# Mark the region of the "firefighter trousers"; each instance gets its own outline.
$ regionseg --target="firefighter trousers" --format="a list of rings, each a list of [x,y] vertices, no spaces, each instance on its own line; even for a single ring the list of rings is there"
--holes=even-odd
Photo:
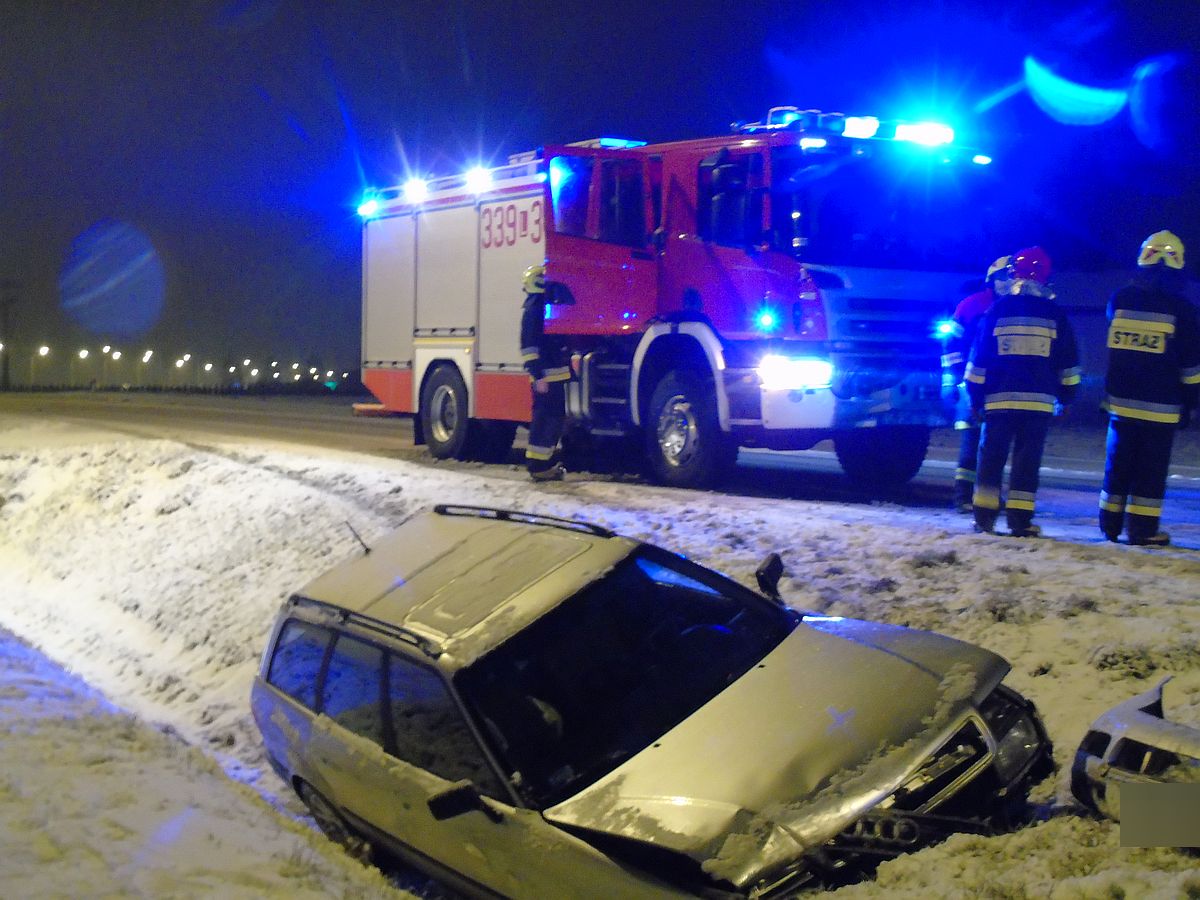
[[[960,432],[960,449],[955,476],[955,489],[954,498],[955,506],[972,504],[972,497],[977,479],[977,462],[981,428],[976,424],[967,424]]]
[[[975,522],[981,530],[992,531],[1001,507],[1001,487],[1004,469],[1011,450],[1012,456],[1007,497],[1004,503],[1008,527],[1016,533],[1029,528],[1032,523],[1042,455],[1051,417],[1048,413],[1019,410],[1006,410],[986,413],[981,432],[978,458],[977,479],[973,499]]]
[[[526,457],[527,469],[531,472],[543,471],[554,466],[553,457],[561,439],[565,420],[565,381],[549,381],[547,392],[541,393],[532,388],[532,408]]]
[[[1137,542],[1151,537],[1158,532],[1175,429],[1176,425],[1146,422],[1111,417],[1107,433],[1105,470],[1099,515],[1100,528],[1110,540],[1115,540],[1126,527],[1130,541]]]

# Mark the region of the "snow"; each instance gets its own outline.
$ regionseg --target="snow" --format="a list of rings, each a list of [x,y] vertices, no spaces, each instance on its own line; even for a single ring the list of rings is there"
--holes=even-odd
[[[964,836],[882,866],[876,881],[842,890],[846,897],[960,895],[1095,897],[1115,895],[1173,897],[1200,891],[1200,860],[1181,851],[1121,848],[1118,825],[1076,815],[1066,785],[1072,756],[1088,725],[1104,710],[1174,673],[1165,701],[1170,718],[1200,726],[1200,554],[1186,549],[1152,550],[1098,542],[1093,520],[1057,522],[1052,540],[1028,541],[970,534],[967,519],[945,510],[771,499],[665,489],[571,474],[565,483],[531,487],[517,468],[415,463],[264,443],[206,445],[153,441],[19,417],[0,417],[0,624],[74,674],[67,676],[30,649],[6,640],[0,677],[5,763],[0,780],[0,834],[6,894],[25,896],[112,894],[207,896],[393,895],[397,891],[316,834],[292,794],[265,765],[246,699],[277,606],[290,592],[361,548],[349,525],[370,545],[419,508],[439,503],[487,505],[584,519],[679,552],[752,585],[761,558],[778,549],[789,567],[780,587],[792,606],[927,628],[987,646],[1014,664],[1008,682],[1036,702],[1053,739],[1060,773],[1036,791],[1047,819],[1015,834],[995,837]]]

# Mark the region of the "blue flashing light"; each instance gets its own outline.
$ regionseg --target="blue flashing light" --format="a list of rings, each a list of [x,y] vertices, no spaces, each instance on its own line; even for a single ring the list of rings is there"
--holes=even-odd
[[[879,130],[880,124],[879,118],[874,117],[847,117],[844,123],[843,136],[850,138],[873,138]]]
[[[977,154],[971,158],[974,164],[983,166],[990,165],[993,161],[991,157],[983,154]]]
[[[551,190],[556,195],[564,184],[573,177],[574,172],[564,157],[554,157],[549,164],[549,179]]]
[[[793,110],[782,113],[778,120],[778,124],[785,127],[800,119],[801,115],[799,111]]]
[[[770,332],[774,331],[780,327],[781,321],[775,310],[769,307],[763,307],[756,312],[754,316],[754,322],[757,329],[764,332]]]
[[[626,321],[636,319],[637,317],[637,313],[632,311],[623,311],[621,318]]]
[[[540,172],[535,176],[535,180],[539,183],[546,183],[548,176],[546,172]]]
[[[371,196],[366,196],[357,208],[357,214],[364,219],[374,217],[379,211],[380,205],[377,199]]]
[[[810,149],[821,149],[827,146],[827,139],[819,137],[802,137],[799,142],[800,147],[805,150]]]
[[[418,204],[424,201],[428,194],[428,185],[423,179],[417,178],[410,178],[404,183],[403,188],[404,197],[407,202],[411,204]]]
[[[489,170],[477,165],[465,173],[465,180],[468,191],[475,194],[482,194],[491,188],[492,184],[492,176]]]
[[[896,125],[895,136],[896,141],[904,141],[932,147],[952,143],[954,138],[954,132],[952,128],[944,124],[929,122],[921,123],[900,123]]]
[[[955,323],[951,320],[941,320],[935,324],[935,333],[940,338],[945,338],[949,337],[955,333]]]
[[[611,137],[600,137],[599,142],[600,148],[619,149],[627,149],[639,147],[646,145],[646,141],[635,140]]]

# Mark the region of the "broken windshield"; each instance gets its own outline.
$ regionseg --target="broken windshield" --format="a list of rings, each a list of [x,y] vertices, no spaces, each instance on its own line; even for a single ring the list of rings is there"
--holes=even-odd
[[[573,795],[650,744],[710,700],[778,645],[795,626],[794,616],[730,580],[656,548],[642,547],[602,579],[565,602],[458,675],[456,681],[467,705],[528,804],[543,809]]]

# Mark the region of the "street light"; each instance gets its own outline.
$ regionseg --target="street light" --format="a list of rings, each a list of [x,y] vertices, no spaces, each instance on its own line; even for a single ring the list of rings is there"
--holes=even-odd
[[[32,389],[35,382],[35,363],[37,359],[46,357],[50,351],[50,347],[43,345],[37,349],[36,354],[31,354],[30,361],[30,388]]]

